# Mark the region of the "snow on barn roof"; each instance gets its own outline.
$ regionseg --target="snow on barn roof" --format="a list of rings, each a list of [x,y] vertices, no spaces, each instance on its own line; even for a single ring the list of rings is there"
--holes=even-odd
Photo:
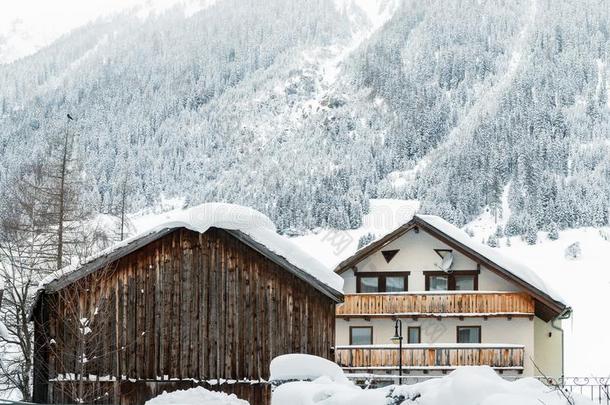
[[[277,233],[274,223],[265,215],[251,208],[225,203],[207,203],[174,213],[170,220],[141,233],[124,240],[86,259],[84,263],[65,267],[47,276],[40,284],[39,289],[48,289],[55,290],[118,259],[155,240],[179,228],[183,228],[202,233],[213,227],[235,232],[234,235],[271,259],[275,258],[285,267],[289,267],[298,276],[316,287],[322,286],[325,293],[336,299],[342,295],[343,279],[285,237]]]
[[[484,262],[490,269],[509,277],[533,293],[546,305],[552,306],[555,312],[560,312],[567,307],[563,298],[546,283],[531,269],[523,264],[508,257],[497,250],[481,243],[470,237],[466,232],[441,218],[437,216],[415,214],[411,220],[360,249],[350,257],[340,263],[335,270],[339,274],[355,265],[366,257],[375,252],[416,226],[423,228],[453,244]]]

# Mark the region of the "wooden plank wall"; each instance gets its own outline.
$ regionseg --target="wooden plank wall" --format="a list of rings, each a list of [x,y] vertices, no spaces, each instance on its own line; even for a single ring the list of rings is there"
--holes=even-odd
[[[49,350],[47,361],[50,380],[80,373],[80,341],[86,342],[84,373],[94,380],[110,377],[118,380],[167,381],[173,379],[204,381],[215,379],[242,380],[269,379],[269,362],[277,355],[298,352],[331,358],[331,348],[334,344],[334,317],[335,305],[332,300],[223,230],[213,228],[202,234],[183,229],[177,230],[123,258],[114,266],[97,272],[43,299],[41,312],[48,311],[49,322],[36,327],[44,332]],[[49,386],[49,401],[65,402],[65,395],[56,393],[65,383],[55,382]]]

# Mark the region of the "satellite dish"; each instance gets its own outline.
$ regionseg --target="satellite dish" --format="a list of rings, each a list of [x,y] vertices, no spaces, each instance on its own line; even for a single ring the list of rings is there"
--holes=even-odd
[[[441,270],[442,270],[449,273],[453,262],[453,254],[454,253],[450,252],[444,256],[440,266]]]

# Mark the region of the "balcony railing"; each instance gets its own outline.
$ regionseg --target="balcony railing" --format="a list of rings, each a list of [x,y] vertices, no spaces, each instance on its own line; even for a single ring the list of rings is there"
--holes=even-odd
[[[486,317],[503,316],[526,316],[530,317],[534,315],[534,300],[527,293],[511,292],[423,292],[407,293],[370,293],[346,294],[344,303],[337,305],[336,310],[337,317],[347,318],[352,317],[390,317],[399,315],[417,317],[439,317],[482,316]]]
[[[452,369],[459,366],[470,366],[487,365],[497,369],[522,371],[524,362],[524,345],[496,344],[409,344],[402,347],[402,360],[403,368],[416,370],[421,369]],[[336,346],[335,351],[335,361],[346,370],[391,370],[398,369],[399,350],[397,345],[369,345],[353,346]]]

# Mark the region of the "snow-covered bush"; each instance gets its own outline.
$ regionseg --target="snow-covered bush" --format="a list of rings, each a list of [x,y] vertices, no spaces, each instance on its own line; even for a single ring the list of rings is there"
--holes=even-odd
[[[582,253],[580,245],[580,242],[574,242],[566,248],[565,253],[565,258],[569,260],[575,260],[581,257]]]

